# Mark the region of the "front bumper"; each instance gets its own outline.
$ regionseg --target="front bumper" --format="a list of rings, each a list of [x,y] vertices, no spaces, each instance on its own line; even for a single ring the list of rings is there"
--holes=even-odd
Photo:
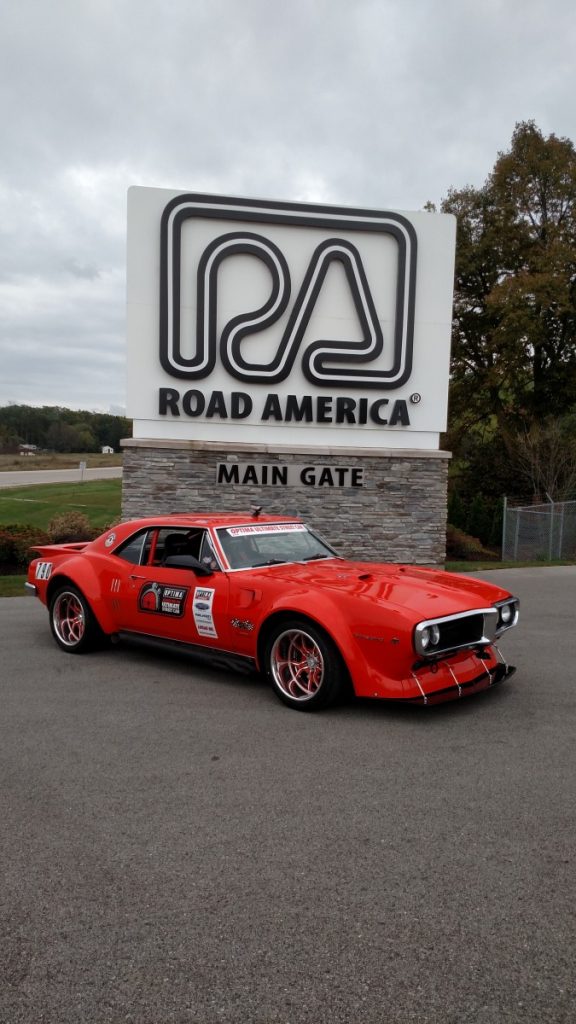
[[[490,647],[481,655],[473,651],[430,665],[422,666],[412,671],[411,677],[404,681],[404,694],[403,701],[416,704],[431,705],[468,697],[491,688],[508,679],[515,673],[516,669],[505,662],[497,649]]]

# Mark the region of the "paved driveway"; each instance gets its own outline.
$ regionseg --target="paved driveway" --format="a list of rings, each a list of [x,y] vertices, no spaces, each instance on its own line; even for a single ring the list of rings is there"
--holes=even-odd
[[[2,769],[0,955],[0,1020],[5,1024],[48,1022],[163,1024],[467,1024],[574,1021],[574,943],[576,568],[495,572],[488,577],[510,585],[522,598],[522,624],[503,646],[519,673],[500,689],[467,701],[426,710],[360,702],[313,716],[285,710],[261,681],[200,668],[189,661],[119,647],[86,657],[63,655],[50,639],[45,613],[33,598],[0,601],[2,657],[0,759]]]

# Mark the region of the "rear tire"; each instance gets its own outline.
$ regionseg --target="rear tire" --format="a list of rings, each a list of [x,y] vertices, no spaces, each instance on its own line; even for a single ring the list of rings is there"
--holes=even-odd
[[[50,626],[54,638],[59,647],[69,653],[79,654],[84,653],[94,648],[102,637],[102,633],[87,601],[82,592],[72,585],[66,585],[58,589],[51,599],[49,611]]]
[[[340,697],[345,687],[347,675],[341,656],[333,641],[318,626],[303,618],[294,618],[280,623],[273,628],[266,642],[264,656],[264,671],[280,700],[293,709],[303,711],[319,710],[332,704]]]

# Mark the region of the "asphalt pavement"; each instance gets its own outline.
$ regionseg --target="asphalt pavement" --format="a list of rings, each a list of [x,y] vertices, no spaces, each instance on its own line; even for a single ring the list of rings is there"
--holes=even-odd
[[[122,466],[111,466],[80,469],[81,468],[45,470],[21,470],[0,472],[0,489],[49,483],[72,483],[87,480],[117,478],[122,477]]]
[[[284,708],[260,679],[202,668],[190,660],[118,646],[87,656],[68,656],[53,645],[44,608],[33,597],[0,600],[1,671],[0,946],[0,1020],[4,1024],[173,1024],[568,1024],[576,1020],[574,911],[576,568],[497,571],[484,575],[520,594],[522,623],[502,644],[503,653],[519,667],[515,678],[491,692],[449,706],[399,708],[365,700],[310,716]]]

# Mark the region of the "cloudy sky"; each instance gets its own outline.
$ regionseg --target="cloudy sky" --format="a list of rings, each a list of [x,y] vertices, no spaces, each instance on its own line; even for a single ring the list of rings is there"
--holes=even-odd
[[[533,118],[543,131],[576,139],[576,9],[570,0],[187,0],[20,0],[2,5],[0,17],[0,104],[2,145],[0,167],[0,405],[11,401],[117,411],[125,404],[125,212],[127,187],[136,184],[227,194],[411,210],[442,199],[450,187],[483,184],[500,150],[508,148],[515,122]]]

